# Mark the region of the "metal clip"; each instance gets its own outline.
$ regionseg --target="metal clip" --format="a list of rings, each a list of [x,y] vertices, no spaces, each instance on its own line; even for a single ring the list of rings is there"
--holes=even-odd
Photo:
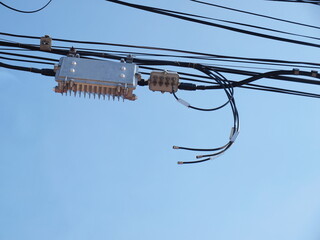
[[[52,43],[52,38],[48,35],[46,35],[40,38],[40,50],[43,51],[51,51]]]

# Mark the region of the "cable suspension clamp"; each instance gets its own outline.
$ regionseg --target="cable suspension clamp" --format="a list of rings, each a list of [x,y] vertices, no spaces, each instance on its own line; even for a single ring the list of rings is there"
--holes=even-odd
[[[129,54],[125,61],[127,62],[125,63],[133,63],[134,57],[133,55]]]
[[[314,70],[311,71],[311,76],[316,78],[318,76],[318,72]]]
[[[68,54],[66,55],[69,57],[75,57],[79,58],[80,56],[81,55],[77,54],[77,50],[73,47],[71,47]]]
[[[46,35],[40,38],[40,50],[43,51],[51,51],[52,43],[52,38],[48,35]]]
[[[294,75],[299,75],[300,74],[300,70],[296,68],[294,68],[293,71]]]

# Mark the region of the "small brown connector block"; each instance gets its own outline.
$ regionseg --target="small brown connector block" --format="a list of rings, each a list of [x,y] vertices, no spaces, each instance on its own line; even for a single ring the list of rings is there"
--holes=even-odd
[[[149,85],[148,83],[150,91],[159,91],[163,93],[166,92],[171,92],[169,93],[175,92],[178,90],[179,80],[179,74],[175,72],[161,71],[154,71],[150,73]]]
[[[51,51],[52,43],[52,38],[48,35],[46,35],[40,38],[40,50],[45,51]]]

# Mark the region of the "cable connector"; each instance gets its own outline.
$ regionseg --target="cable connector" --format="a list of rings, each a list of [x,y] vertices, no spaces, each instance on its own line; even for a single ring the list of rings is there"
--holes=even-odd
[[[179,149],[181,148],[177,146],[173,146],[173,149]]]
[[[154,71],[150,73],[149,85],[149,89],[152,91],[159,91],[163,93],[166,92],[171,92],[169,93],[175,92],[178,90],[179,80],[179,74],[175,72],[161,71]]]
[[[230,142],[234,142],[238,136],[239,135],[239,131],[235,131],[234,127],[232,127],[230,135],[230,139],[229,137],[230,141]]]
[[[183,105],[189,108],[190,106],[190,104],[184,100],[179,98],[176,100]]]
[[[180,83],[178,88],[181,90],[187,90],[192,91],[197,90],[197,85],[190,83]]]
[[[54,69],[41,69],[41,74],[47,76],[55,76],[55,72]]]
[[[183,161],[179,161],[178,160],[177,164],[181,165],[185,163]]]
[[[213,155],[197,155],[196,158],[197,159],[208,157],[211,159],[209,160],[215,159],[223,155],[225,153],[223,152],[220,153],[216,155],[211,156]]]

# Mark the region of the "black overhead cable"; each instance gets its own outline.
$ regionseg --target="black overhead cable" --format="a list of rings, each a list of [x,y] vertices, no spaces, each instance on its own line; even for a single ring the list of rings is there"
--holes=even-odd
[[[185,13],[176,11],[168,10],[165,11],[172,13],[187,16],[196,17],[204,19],[211,20],[219,22],[227,23],[241,26],[254,28],[257,29],[274,32],[294,36],[307,38],[316,40],[320,40],[320,38],[315,37],[311,36],[304,35],[302,34],[292,33],[284,31],[268,28],[266,27],[258,26],[250,24],[243,23],[232,21],[220,19],[209,17],[202,16],[198,15]],[[164,9],[154,8],[161,11]]]
[[[311,25],[303,23],[287,20],[270,16],[264,15],[242,10],[237,9],[233,8],[227,7],[220,5],[206,2],[197,0],[189,0],[191,1],[207,5],[224,9],[233,11],[247,14],[260,17],[266,18],[279,21],[288,23],[312,28],[320,30],[320,28],[319,26]],[[276,0],[269,0],[272,1],[278,1]]]
[[[2,59],[12,61],[18,61],[22,62],[35,63],[41,64],[54,65],[54,63],[51,63],[42,61],[26,60],[14,58],[10,58],[1,56],[1,53],[0,55],[0,59]]]
[[[311,36],[304,35],[302,34],[292,33],[280,30],[273,29],[265,27],[249,24],[238,22],[220,19],[209,17],[207,17],[199,15],[191,14],[175,11],[170,10],[166,10],[166,11],[174,14],[178,14],[186,16],[195,17],[210,20],[237,25],[257,29],[274,32],[284,34],[298,37],[302,37],[311,39],[316,40],[320,40],[320,38]],[[164,9],[154,8],[161,11]]]
[[[320,63],[314,63],[299,61],[293,61],[273,59],[251,58],[243,57],[239,57],[220,55],[207,53],[190,51],[175,49],[156,47],[146,46],[142,46],[123,44],[118,44],[102,42],[83,41],[75,40],[70,40],[55,38],[53,38],[53,41],[58,41],[72,43],[86,44],[99,45],[103,45],[120,47],[131,48],[144,49],[160,51],[167,51],[188,54],[202,55],[203,56],[208,57],[208,61],[212,59],[210,57],[226,59],[235,59],[242,60],[255,61],[269,63],[273,63],[294,64],[304,64],[309,65],[313,67],[320,67]],[[0,35],[22,38],[36,39],[39,40],[39,36],[30,36],[13,34],[0,32]],[[25,46],[25,44],[21,44],[16,42],[12,42],[10,46]],[[0,41],[0,46],[2,44],[1,43],[5,43],[5,41]],[[13,45],[14,43],[19,44],[17,45]],[[36,49],[30,49],[33,50],[38,50]],[[31,46],[30,44],[26,46]]]
[[[10,6],[6,4],[1,1],[0,0],[0,4],[7,8],[9,8],[11,10],[22,13],[35,13],[40,11],[47,7],[51,2],[53,0],[49,0],[44,6],[36,10],[29,11],[25,11],[21,10],[11,7]]]
[[[319,95],[311,93],[304,92],[291,90],[260,85],[249,83],[241,85],[233,86],[251,89],[289,94],[310,97],[319,98]],[[194,67],[201,64],[187,63],[189,62],[171,61],[155,60],[135,58],[135,63],[141,67],[147,69],[146,66],[157,65],[161,66],[165,65],[169,65],[181,67]],[[209,69],[220,72],[239,75],[245,75],[250,77],[248,78],[255,77],[258,79],[262,78],[262,73],[229,68],[219,67],[216,65],[202,65]],[[263,76],[271,79],[294,82],[315,84],[319,85],[317,81],[303,79],[295,77],[273,75]],[[84,57],[94,57],[116,59],[118,60],[122,58],[121,56],[117,56],[101,52],[79,51],[80,55]],[[10,47],[17,47],[30,49],[32,51],[36,50],[39,51],[39,45],[24,44],[16,42],[12,42],[0,41],[0,45]],[[184,77],[180,78],[188,81],[201,82],[205,83],[206,81],[199,80],[207,77],[204,76],[191,74],[187,73],[180,72],[178,73],[187,76],[192,76],[190,77]],[[22,54],[16,54],[8,53],[6,54],[11,55],[18,56],[24,58],[34,58],[42,60],[57,62],[57,59],[47,58]],[[69,52],[69,48],[61,47],[66,49],[53,49],[48,53],[54,54],[65,55]],[[211,82],[206,82],[212,87],[204,88],[200,86],[196,89],[220,89]],[[231,83],[235,84],[236,82],[229,80],[227,80]],[[194,89],[183,89],[186,90],[196,90]],[[2,55],[7,53],[2,51]],[[274,60],[278,61],[282,62],[284,60]],[[65,40],[69,42],[73,40]],[[135,47],[141,47],[139,46],[132,46]],[[151,49],[155,49],[152,46]],[[261,60],[259,59],[253,59],[256,60]],[[208,78],[207,81],[210,79],[212,78]],[[156,48],[157,50],[160,48]]]
[[[140,65],[171,65],[183,67],[192,67],[193,63],[183,62],[171,61],[140,59],[135,59],[136,63]],[[234,74],[246,75],[251,76],[257,76],[261,73],[256,72],[234,69],[226,68],[222,67],[208,66],[211,69],[216,71]],[[86,51],[80,51],[81,55],[84,56],[90,56],[105,57],[118,60],[122,58],[121,57],[117,57],[110,54],[102,53],[94,53]],[[25,48],[32,50],[39,50],[39,46],[18,43],[4,42],[0,41],[0,45],[11,46],[17,46]],[[284,76],[270,76],[270,78],[272,78],[282,80],[299,82],[308,83],[304,79],[288,77]],[[67,55],[68,51],[66,50],[52,49],[52,53],[62,55]]]
[[[55,73],[53,69],[41,69],[29,67],[25,67],[13,65],[7,64],[0,62],[0,67],[4,67],[5,68],[17,70],[31,72],[35,73],[39,73],[43,75],[50,76],[55,76]]]
[[[286,38],[260,33],[255,32],[243,29],[233,27],[215,23],[210,22],[185,16],[173,13],[165,9],[150,7],[142,5],[134,4],[117,0],[105,0],[107,1],[115,3],[146,11],[164,15],[192,22],[210,26],[224,29],[249,35],[280,41],[285,42],[291,43],[308,46],[320,48],[320,44],[317,44],[303,41]]]
[[[288,61],[272,59],[268,59],[246,58],[240,57],[224,56],[211,54],[203,53],[192,52],[179,50],[175,50],[160,48],[148,47],[144,47],[150,49],[163,49],[167,51],[175,51],[189,53],[200,54],[204,54],[208,56],[214,56],[223,59],[218,61],[225,61],[229,58],[234,59],[240,59],[240,60],[244,59],[249,61],[243,61],[243,63],[262,64],[270,64],[279,63],[279,66],[288,66],[297,67],[302,64],[306,65],[302,67],[319,67],[320,64],[316,63],[303,62],[299,61]],[[16,47],[25,48],[31,50],[35,50],[39,51],[39,46],[29,44],[15,43],[10,42],[0,41],[0,45],[10,47]],[[101,52],[81,51],[82,56],[83,55],[112,58],[113,59],[121,59],[121,56],[116,57],[113,55]],[[68,52],[67,47],[66,50],[60,49],[54,49],[53,53],[57,54],[64,55]],[[227,72],[239,74],[239,71],[235,70],[233,72],[227,71]],[[64,40],[70,42],[74,42],[71,40]],[[217,70],[225,71],[221,68]],[[141,47],[139,46],[130,46],[131,47]],[[212,60],[209,57],[208,60]],[[250,72],[249,75],[253,75]],[[242,62],[240,61],[234,61],[237,62]],[[124,45],[119,45],[122,46]],[[179,57],[181,56],[176,56]]]
[[[269,1],[274,1],[283,2],[287,2],[302,3],[308,3],[318,5],[320,5],[320,1],[318,0],[313,0],[315,1],[309,0],[266,0]]]

